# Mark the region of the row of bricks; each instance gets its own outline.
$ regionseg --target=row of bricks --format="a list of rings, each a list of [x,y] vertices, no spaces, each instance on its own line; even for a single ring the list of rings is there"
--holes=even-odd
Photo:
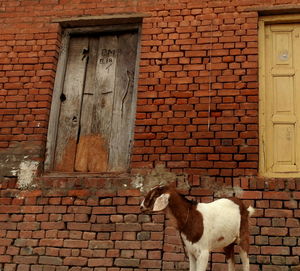
[[[130,251],[126,250],[121,251],[115,249],[95,251],[91,250],[72,250],[71,256],[64,256],[70,254],[68,253],[64,254],[65,249],[61,248],[63,256],[15,256],[8,255],[0,256],[0,262],[5,263],[9,263],[13,260],[14,263],[23,264],[36,264],[40,258],[44,260],[43,264],[62,265],[83,265],[90,261],[96,262],[94,258],[101,259],[109,259],[112,261],[117,258],[131,255],[139,256],[134,260],[144,259],[144,255],[151,256],[150,259],[159,259],[160,255],[160,251],[152,251],[142,250],[142,253],[138,253],[133,250]],[[252,255],[251,262],[255,263],[263,261],[261,259],[272,258],[276,265],[290,262],[292,265],[300,261],[297,258],[298,248],[292,248],[291,250],[295,254],[290,254],[289,248],[274,246],[267,247],[262,247],[260,251],[256,252],[254,248],[249,251]],[[163,258],[166,261],[183,261],[183,255],[180,253],[175,253],[165,252]],[[81,261],[70,263],[68,260],[72,257],[77,257]],[[218,262],[224,262],[223,257],[215,256],[215,260],[218,259]],[[52,250],[52,254],[58,253],[59,249]],[[39,251],[35,250],[36,253],[42,253],[43,247]],[[46,259],[50,261],[46,263]],[[98,266],[97,264],[92,266]]]
[[[141,259],[135,259],[117,258],[115,259],[106,257],[102,258],[94,258],[90,259],[82,257],[67,257],[63,259],[59,257],[43,256],[37,257],[39,256],[20,256],[20,260],[16,257],[12,258],[8,256],[0,256],[0,262],[7,263],[16,262],[16,260],[18,264],[36,265],[35,264],[47,265],[64,266],[62,265],[71,266],[78,266],[97,267],[114,266],[129,267],[152,268],[160,268],[161,264],[161,260]]]
[[[101,198],[112,198],[114,205],[117,201],[120,204],[138,204],[140,197],[142,194],[140,190],[131,187],[114,190],[106,190],[104,189],[107,184],[111,184],[112,180],[108,177],[102,176],[103,177],[88,176],[76,177],[72,176],[66,177],[48,177],[44,176],[37,179],[38,183],[45,189],[27,190],[23,191],[17,190],[17,178],[2,178],[0,185],[0,197],[12,200],[5,204],[13,201],[13,205],[35,205],[60,204],[64,205],[89,206],[98,206]],[[269,199],[286,201],[290,199],[287,195],[291,192],[296,192],[300,191],[300,180],[296,178],[279,178],[273,179],[249,175],[226,178],[214,176],[207,176],[191,174],[189,180],[194,195],[200,196],[208,196],[224,188],[239,187],[244,190],[242,195],[246,195],[250,199],[263,199],[263,194],[268,195]],[[133,177],[124,176],[115,176],[117,183],[123,181],[131,183]],[[149,174],[149,171],[140,171],[144,175]],[[293,197],[299,198],[299,193],[295,193]],[[186,195],[188,191],[183,191]],[[50,193],[46,192],[51,189]],[[269,206],[264,207],[269,209]]]
[[[43,73],[43,71],[48,70],[55,70],[56,66],[56,63],[49,62],[51,63],[27,64],[4,64],[0,64],[2,74],[3,76],[3,72],[17,71],[21,72],[25,71],[25,76],[32,76],[36,74],[38,72]],[[40,73],[39,76],[41,75]]]
[[[39,215],[36,221],[28,222],[12,222],[9,220],[1,226],[0,230],[4,230],[15,231],[15,235],[19,233],[16,231],[26,231],[26,235],[28,238],[32,237],[32,233],[27,232],[28,231],[36,231],[34,236],[39,237],[44,236],[53,232],[46,233],[45,231],[54,230],[59,230],[64,231],[64,237],[67,231],[75,231],[73,233],[74,237],[77,230],[76,236],[80,238],[82,237],[82,231],[97,231],[97,230],[110,233],[111,232],[118,232],[117,239],[112,240],[120,240],[122,233],[126,232],[126,235],[132,239],[136,236],[134,232],[147,231],[147,230],[158,231],[162,228],[161,224],[154,225],[147,223],[142,224],[136,223],[122,223],[110,222],[109,224],[99,223],[98,224],[87,222],[67,222],[71,220],[64,216],[60,219],[67,219],[62,222],[52,222],[51,217],[48,222],[39,222]],[[286,221],[277,222],[273,217],[272,223],[270,217],[268,223],[266,223],[267,219],[257,219],[257,226],[252,226],[252,233],[258,235],[260,234],[268,236],[286,236],[295,237],[300,236],[299,223],[296,216]],[[86,234],[86,240],[95,234]],[[161,238],[155,234],[150,234],[155,237],[156,240]],[[263,220],[263,226],[259,225],[262,224],[260,220]],[[272,226],[266,226],[266,224],[272,224]],[[149,237],[147,234],[147,239],[151,238],[149,233]],[[16,237],[11,231],[10,234]]]
[[[193,75],[202,75],[205,71],[209,76],[209,71],[212,71],[212,75],[215,76],[216,71],[219,71],[220,75],[222,70],[226,70],[228,74],[228,69],[232,69],[232,73],[237,72],[233,70],[240,69],[238,73],[242,73],[246,74],[247,70],[245,69],[257,68],[257,62],[255,61],[252,62],[248,61],[244,62],[218,63],[206,64],[202,63],[201,59],[193,60],[193,58],[189,58],[185,57],[184,59],[179,59],[179,64],[167,64],[167,59],[160,61],[162,62],[160,66],[156,65],[146,66],[142,66],[140,70],[141,76],[144,78],[146,78],[149,72],[173,72],[175,73],[161,73],[169,76],[178,74],[174,72],[188,71],[199,71],[199,73],[193,73]],[[199,63],[192,63],[197,61]],[[212,85],[215,86],[217,85]]]
[[[176,59],[181,58],[206,57],[211,55],[213,57],[226,57],[231,56],[235,57],[235,62],[240,62],[239,59],[244,57],[248,55],[253,55],[253,57],[257,55],[258,51],[257,47],[253,48],[249,48],[241,49],[237,48],[233,49],[214,49],[210,50],[204,44],[204,48],[206,47],[206,50],[199,50],[199,49],[198,45],[194,50],[189,46],[185,49],[187,50],[182,51],[182,47],[180,51],[158,52],[142,52],[141,55],[141,59],[170,59],[174,58]],[[175,63],[169,63],[172,64],[177,64]]]
[[[158,250],[162,248],[162,241],[146,240],[147,241],[129,240],[124,239],[122,240],[117,239],[109,240],[93,241],[89,241],[81,239],[54,239],[16,239],[14,244],[10,245],[11,240],[3,238],[2,240],[3,242],[4,248],[11,248],[15,247],[17,248],[30,246],[31,248],[42,249],[39,251],[43,252],[42,247],[49,247],[49,251],[51,247],[58,248],[62,248],[62,253],[67,253],[74,249],[78,249],[74,251],[78,251],[82,250],[84,254],[85,253],[91,253],[92,255],[93,250],[101,250],[99,251],[110,249],[125,250],[129,249],[133,250],[137,250],[141,249],[146,250]],[[57,254],[60,251],[56,250]],[[7,247],[4,245],[8,243]],[[67,250],[63,249],[67,248]]]
[[[255,255],[250,255],[250,260],[252,263],[271,264],[271,263],[275,265],[294,265],[299,263],[299,258],[296,256],[275,256]],[[225,255],[220,253],[213,253],[212,256],[212,261],[215,262],[221,262],[225,261]],[[236,263],[240,263],[240,261],[239,257],[236,257]]]
[[[152,229],[161,231],[151,231],[153,232],[146,231],[134,232],[130,231],[108,232],[90,232],[74,230],[36,230],[32,231],[26,230],[27,231],[19,230],[21,231],[13,230],[1,230],[1,236],[4,236],[1,239],[3,246],[9,246],[13,245],[19,247],[23,247],[28,245],[32,245],[36,243],[36,241],[29,241],[33,238],[34,240],[39,239],[39,246],[52,247],[63,246],[65,240],[102,240],[92,244],[97,244],[97,250],[98,249],[104,249],[106,244],[105,240],[116,241],[136,241],[134,240],[143,241],[158,241],[162,240],[163,231],[161,229],[162,225],[156,226]],[[18,241],[13,242],[13,238]],[[66,243],[67,244],[70,248],[70,243]],[[93,247],[94,250],[96,247]]]
[[[145,17],[144,22],[147,28],[158,26],[163,28],[166,27],[187,26],[191,25],[193,26],[206,25],[210,25],[211,22],[214,25],[233,25],[240,25],[257,23],[257,17],[250,13],[248,14],[231,13],[232,16],[228,16],[230,13],[224,14],[220,13],[220,9],[219,12],[215,12],[212,10],[208,13],[206,15],[204,10],[198,9],[192,9],[190,10],[187,9],[183,10],[165,10],[159,11],[151,17]],[[171,20],[176,18],[176,21],[172,22]]]
[[[227,168],[236,167],[237,163],[236,161],[228,161],[229,157],[228,155],[225,155],[225,153],[229,154],[233,154],[237,153],[242,154],[250,154],[248,153],[257,154],[258,152],[258,147],[254,145],[255,146],[241,146],[238,150],[237,146],[227,146],[205,147],[194,147],[193,145],[190,147],[181,140],[175,142],[178,146],[172,146],[172,141],[169,140],[165,142],[166,147],[160,147],[140,146],[137,141],[133,150],[133,155],[146,155],[159,154],[166,155],[164,159],[169,160],[172,154],[178,154],[182,155],[186,154],[186,157],[191,157],[186,161],[180,161],[189,164],[189,160],[193,159],[193,157],[198,158],[194,156],[189,156],[189,154],[199,154],[201,159],[201,154],[223,153],[224,161],[214,161],[216,158],[216,156],[210,156],[211,160],[207,161],[203,155],[201,161],[199,161],[198,167],[202,168],[209,167],[213,165],[217,168]],[[166,138],[168,134],[165,133],[157,135],[157,139]],[[233,132],[231,137],[228,135],[232,134],[228,131],[226,139],[227,138],[235,137]],[[197,167],[197,161],[195,161],[191,167]],[[236,156],[235,158],[238,160],[242,157]],[[240,162],[245,164],[246,162]]]
[[[156,269],[154,267],[154,269],[150,267],[150,269],[144,268],[121,267],[114,267],[116,266],[110,267],[97,267],[93,268],[89,267],[78,267],[72,266],[74,267],[62,266],[41,265],[26,265],[22,264],[15,266],[11,267],[13,266],[7,264],[6,266],[10,266],[6,268],[5,267],[5,271],[43,271],[41,270],[50,271],[64,271],[68,270],[77,271],[145,271],[149,270],[154,271],[160,271],[161,269],[162,268]],[[168,269],[164,269],[162,270],[170,271],[174,270],[174,267],[173,269],[167,270]]]
[[[204,125],[209,123],[211,127],[205,127],[211,131],[196,131],[200,128],[194,124],[189,124],[189,122],[195,122],[201,118],[194,119],[184,118],[162,118],[158,119],[157,124],[151,126],[151,130],[142,126],[137,128],[136,129],[135,140],[142,140],[143,143],[139,142],[139,144],[143,144],[155,146],[167,146],[165,147],[174,146],[193,146],[197,145],[199,147],[193,147],[190,151],[190,153],[212,153],[215,146],[238,146],[246,142],[249,146],[258,144],[256,125],[252,125],[254,129],[245,131],[245,127],[248,123],[252,124],[254,122],[250,122],[250,118],[241,118],[241,122],[237,120],[239,118],[221,117],[222,125],[215,125],[213,121],[204,123]],[[242,122],[242,124],[230,124],[233,123]],[[145,142],[145,140],[148,140],[152,143]],[[30,127],[37,127],[31,124]],[[219,132],[222,128],[223,132]],[[183,140],[180,144],[179,140]],[[252,126],[248,124],[249,128]]]
[[[26,265],[22,264],[18,265],[14,264],[5,264],[4,269],[6,271],[69,271],[67,270],[76,271],[146,271],[150,269],[133,268],[127,267],[97,267],[93,268],[89,267],[77,267],[61,266],[41,265]],[[152,268],[149,270],[154,271],[159,271],[162,269],[152,269]],[[170,271],[174,270],[174,268],[172,268]],[[164,270],[168,271],[169,270],[163,269]]]
[[[203,65],[207,65],[206,68],[206,75],[213,74],[218,71],[216,65],[220,65],[220,70],[222,70],[225,65],[224,63],[229,63],[228,67],[232,68],[241,67],[242,63],[246,63],[243,68],[255,68],[257,61],[257,55],[255,54],[253,55],[236,55],[209,57],[209,55],[206,56],[186,57],[183,56],[179,58],[178,57],[166,58],[162,59],[162,58],[153,59],[149,58],[145,59],[145,58],[140,60],[141,71],[152,72],[158,71],[160,69],[160,65],[166,66],[166,68],[173,66],[180,65],[198,65],[198,68],[201,69],[201,74],[204,74]],[[150,70],[144,70],[148,68]]]
[[[39,249],[33,249],[31,253],[35,253],[39,255],[47,255],[45,256],[40,256],[45,260],[47,259],[54,260],[54,265],[56,261],[61,261],[63,260],[57,257],[65,257],[63,261],[65,265],[82,265],[82,262],[87,262],[87,257],[93,258],[94,257],[104,258],[105,257],[117,258],[121,257],[125,259],[133,257],[138,260],[139,259],[144,259],[148,256],[148,259],[161,259],[161,252],[157,250],[158,251],[140,250],[128,250],[108,249],[107,251],[103,250],[82,250],[81,252],[78,250],[70,250],[62,248],[60,252],[60,248],[54,248],[47,253],[46,249],[43,247]],[[250,259],[252,263],[272,263],[276,265],[287,264],[295,264],[299,263],[299,258],[296,256],[275,256],[255,255],[251,255]],[[165,252],[163,257],[165,261],[183,261],[184,259],[182,253]],[[212,258],[214,262],[224,262],[225,258],[224,254],[212,253]],[[24,256],[14,256],[14,263],[28,263],[28,259],[24,259],[23,262],[20,257]],[[78,263],[76,262],[70,263],[68,260],[73,257],[78,257],[78,259],[82,259]],[[32,258],[28,258],[32,261],[36,259],[36,257]],[[14,249],[10,248],[8,252],[10,252]],[[239,259],[237,259],[236,263],[239,263]],[[26,252],[25,248],[23,253],[27,253]]]
[[[34,248],[28,251],[28,248],[21,248],[10,246],[6,250],[3,254],[11,256],[24,255],[31,255],[29,254],[36,255],[44,256],[65,257],[86,257],[93,258],[98,257],[96,258],[107,257],[116,258],[121,257],[126,258],[147,259],[158,259],[162,256],[160,250],[150,250],[146,249],[134,250],[129,248],[127,249],[116,249],[112,248],[106,249],[75,249],[52,247],[38,247]]]
[[[187,166],[195,167],[198,161],[206,161],[204,162],[199,162],[199,168],[205,168],[205,166],[215,166],[217,169],[220,164],[211,162],[207,162],[207,160],[212,161],[221,161],[219,162],[228,161],[233,161],[239,161],[239,166],[254,166],[258,159],[256,154],[252,155],[237,154],[233,155],[229,154],[228,155],[224,154],[220,155],[216,154],[211,155],[207,155],[203,153],[201,154],[191,154],[181,155],[183,154],[164,155],[164,149],[158,149],[158,147],[155,151],[156,154],[144,155],[134,155],[132,158],[132,163],[146,161],[152,162],[150,161],[155,162],[154,157],[159,158],[160,164],[164,164],[167,162],[169,163],[168,168],[172,168],[171,164],[172,165],[178,167],[186,165]],[[195,163],[192,162],[195,161]],[[227,167],[228,168],[229,164]]]
[[[170,165],[170,170],[177,173],[181,173],[200,174],[210,176],[219,176],[222,178],[226,178],[237,177],[243,175],[257,175],[257,169],[246,168],[246,169],[239,168],[233,169],[222,169],[214,168],[210,169],[202,168],[194,168],[187,170],[176,163],[177,167],[174,168],[172,162]],[[152,168],[154,164],[154,161],[150,160],[151,161],[147,161],[132,163],[132,166],[141,167],[147,169]],[[155,160],[158,161],[159,157],[155,155]],[[138,168],[136,171],[138,174],[140,171]],[[165,161],[159,161],[160,163]],[[134,169],[133,172],[135,172]]]

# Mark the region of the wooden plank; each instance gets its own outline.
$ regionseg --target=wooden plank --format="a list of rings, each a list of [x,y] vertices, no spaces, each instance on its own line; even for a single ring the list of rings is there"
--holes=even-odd
[[[109,148],[109,142],[111,130],[111,117],[113,109],[114,90],[118,40],[116,35],[105,35],[98,39],[92,38],[90,43],[91,50],[90,61],[88,65],[88,74],[86,78],[86,83],[84,93],[81,120],[81,130],[79,143],[76,156],[75,168],[77,171],[96,172],[103,172],[107,171]]]
[[[96,74],[96,91],[95,96],[97,103],[94,110],[94,119],[92,129],[92,134],[101,136],[101,143],[99,138],[98,144],[104,146],[101,155],[102,155],[101,159],[98,158],[99,167],[94,159],[90,159],[90,170],[108,171],[109,143],[111,132],[111,119],[113,110],[113,102],[115,94],[115,81],[118,52],[118,39],[117,35],[105,35],[100,37],[99,42],[99,47]],[[100,166],[102,162],[102,169]]]
[[[77,139],[79,128],[81,101],[82,93],[84,86],[87,58],[82,52],[88,48],[88,38],[84,37],[72,37],[70,40],[69,52],[63,91],[64,97],[62,97],[57,137],[54,166],[54,170],[63,171],[73,171],[74,167]]]
[[[111,134],[110,143],[109,168],[110,171],[123,171],[128,169],[130,151],[131,137],[132,134],[134,117],[135,113],[133,103],[135,101],[133,93],[134,89],[134,75],[136,62],[137,46],[137,33],[133,32],[120,35],[119,38],[119,51],[117,64],[114,103],[114,108],[111,123],[112,130]]]
[[[69,33],[66,31],[63,35],[61,49],[56,72],[54,87],[51,106],[49,124],[47,138],[46,152],[45,159],[44,168],[45,166],[45,171],[49,171],[53,169],[54,157],[55,153],[57,132],[60,108],[60,97],[63,90],[63,85],[65,77],[66,68],[68,56],[69,41],[70,39]]]
[[[128,13],[124,14],[113,14],[109,15],[91,16],[63,18],[54,19],[52,22],[56,23],[60,23],[60,25],[66,28],[67,27],[73,27],[71,28],[78,27],[97,26],[102,25],[100,26],[105,26],[110,25],[108,26],[119,24],[118,26],[129,25],[129,24],[140,23],[142,22],[143,18],[148,17],[152,16],[151,15],[146,13]],[[121,29],[116,29],[119,30]]]
[[[93,119],[93,115],[95,100],[95,79],[96,67],[98,51],[98,44],[99,40],[97,36],[89,38],[89,43],[88,62],[86,71],[86,78],[83,92],[81,112],[80,119],[80,130],[79,141],[77,147],[75,163],[75,171],[84,172],[88,172],[89,148],[91,140],[90,141],[91,128]]]

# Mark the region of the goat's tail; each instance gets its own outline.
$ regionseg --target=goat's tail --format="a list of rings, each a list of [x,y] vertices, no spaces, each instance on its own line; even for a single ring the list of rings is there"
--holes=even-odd
[[[255,209],[251,206],[250,205],[247,209],[249,213],[249,217],[250,217],[255,213]]]

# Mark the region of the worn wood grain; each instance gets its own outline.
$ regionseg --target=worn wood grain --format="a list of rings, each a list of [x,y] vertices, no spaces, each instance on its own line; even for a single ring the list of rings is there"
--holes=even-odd
[[[47,139],[45,161],[44,165],[45,167],[45,171],[51,171],[53,168],[54,159],[56,144],[56,140],[58,129],[58,125],[60,109],[60,96],[63,90],[63,86],[65,77],[66,68],[68,56],[68,52],[70,37],[69,33],[65,32],[62,38],[62,45],[57,67],[53,92],[52,99],[50,114],[48,130]]]
[[[61,102],[57,133],[54,164],[54,169],[58,171],[69,172],[75,171],[80,172],[94,172],[123,171],[128,170],[136,104],[135,81],[135,75],[137,51],[137,32],[106,33],[71,37],[66,65],[66,73],[62,90],[66,99]]]
[[[133,93],[134,91],[134,77],[137,49],[137,34],[133,32],[134,33],[127,33],[119,36],[119,51],[120,51],[117,63],[114,104],[114,108],[112,116],[111,125],[112,129],[111,133],[110,144],[109,167],[110,171],[122,171],[127,170],[129,161],[131,139],[131,135],[133,127],[133,121],[135,113],[133,103],[135,101]]]
[[[82,53],[88,46],[88,37],[72,37],[70,41],[68,61],[67,62],[66,74],[64,84],[63,93],[66,99],[61,104],[57,138],[55,154],[54,169],[61,171],[74,171],[74,163],[76,151],[78,131],[79,131],[80,112],[82,99],[81,100],[84,86],[87,58]]]
[[[90,158],[90,143],[89,136],[91,133],[91,129],[93,120],[92,116],[95,104],[95,79],[96,67],[98,51],[98,47],[99,37],[90,37],[89,40],[88,63],[87,65],[85,81],[82,99],[81,111],[80,116],[80,128],[79,141],[77,147],[75,163],[75,171],[88,172],[88,162]],[[94,158],[97,159],[97,157]]]

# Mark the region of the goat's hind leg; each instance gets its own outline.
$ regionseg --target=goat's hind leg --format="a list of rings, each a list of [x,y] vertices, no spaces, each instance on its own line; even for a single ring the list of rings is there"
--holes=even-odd
[[[250,269],[249,257],[247,252],[241,248],[240,255],[243,267],[243,271],[249,271]]]
[[[243,267],[243,271],[249,271],[250,269],[249,256],[249,232],[247,231],[243,239],[242,238],[239,245],[240,247],[240,256],[242,263]]]
[[[228,271],[235,271],[235,267],[234,254],[234,243],[231,243],[231,244],[224,248],[225,256],[226,256],[226,260],[228,264]]]

